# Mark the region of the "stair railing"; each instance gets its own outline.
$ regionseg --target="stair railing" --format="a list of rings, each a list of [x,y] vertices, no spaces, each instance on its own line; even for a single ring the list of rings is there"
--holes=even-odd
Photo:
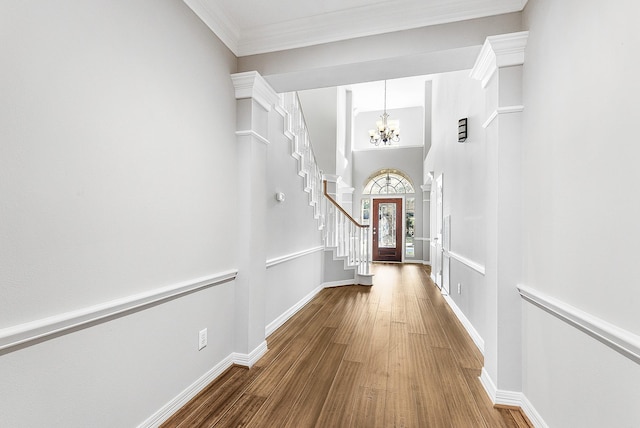
[[[364,275],[370,275],[371,271],[371,263],[369,239],[369,225],[364,225],[359,223],[349,214],[348,214],[332,196],[328,194],[327,187],[327,181],[323,179],[323,191],[326,203],[324,208],[325,218],[325,245],[331,247],[335,247],[337,256],[346,258],[347,266],[356,267],[357,274]]]
[[[304,180],[304,189],[309,195],[309,203],[314,209],[314,216],[318,221],[319,229],[323,230],[324,243],[326,248],[335,248],[337,256],[344,258],[347,267],[355,268],[358,275],[371,275],[371,267],[369,226],[360,224],[343,209],[327,192],[327,182],[322,179],[322,172],[318,167],[300,101],[297,92],[281,93],[279,108],[285,118],[284,129],[285,134],[291,142],[291,154],[298,162],[298,173]]]

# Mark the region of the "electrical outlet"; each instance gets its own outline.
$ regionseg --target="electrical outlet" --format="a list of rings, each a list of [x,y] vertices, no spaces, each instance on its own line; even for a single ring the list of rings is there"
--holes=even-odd
[[[458,294],[461,294],[461,283],[459,283],[458,282],[457,287]]]
[[[207,346],[207,338],[208,340],[207,331],[207,327],[199,332],[199,345],[198,349],[201,350],[205,347]]]

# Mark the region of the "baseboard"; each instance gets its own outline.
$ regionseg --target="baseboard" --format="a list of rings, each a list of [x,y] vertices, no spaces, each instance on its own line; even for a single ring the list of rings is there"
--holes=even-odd
[[[234,364],[250,368],[268,351],[267,342],[263,341],[262,343],[258,345],[255,349],[248,354],[235,353],[235,352],[230,355]]]
[[[234,362],[231,354],[198,379],[160,409],[146,420],[139,425],[138,428],[157,427],[164,422],[186,404],[202,390],[219,376],[226,370],[233,365]]]
[[[167,420],[201,391],[234,364],[248,367],[252,367],[268,350],[266,341],[264,341],[249,354],[233,353],[228,356],[198,379],[138,426],[138,428],[157,427]]]
[[[523,393],[522,399],[522,403],[521,408],[533,426],[537,428],[548,428],[548,426],[545,422],[542,417],[537,411],[527,397]]]
[[[477,347],[484,356],[484,341],[473,325],[468,319],[465,315],[456,304],[454,300],[449,295],[443,294],[445,300],[451,308],[456,316],[460,321],[463,325],[465,329],[470,336]]]
[[[325,288],[324,283],[313,290],[290,308],[277,318],[265,327],[265,337],[269,336],[310,301],[324,288]]]
[[[517,407],[521,409],[535,428],[548,428],[548,425],[544,421],[541,416],[533,406],[526,396],[521,392],[498,390],[485,368],[483,367],[481,372],[480,381],[487,394],[493,403],[498,406],[504,406]]]
[[[355,279],[350,279],[346,280],[332,281],[323,283],[321,287],[324,288],[334,287],[343,286],[354,285],[355,283]]]

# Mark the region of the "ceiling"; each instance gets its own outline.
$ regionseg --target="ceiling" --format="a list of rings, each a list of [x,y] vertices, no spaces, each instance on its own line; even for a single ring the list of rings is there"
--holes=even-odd
[[[267,0],[183,0],[238,57],[301,47],[433,25],[520,11],[524,8],[527,0]]]
[[[386,108],[390,110],[411,107],[424,106],[425,98],[424,81],[431,80],[432,76],[416,76],[405,78],[387,80],[387,91]],[[345,87],[353,93],[352,104],[353,109],[359,112],[370,111],[381,111],[384,107],[384,81],[376,81],[349,85]]]

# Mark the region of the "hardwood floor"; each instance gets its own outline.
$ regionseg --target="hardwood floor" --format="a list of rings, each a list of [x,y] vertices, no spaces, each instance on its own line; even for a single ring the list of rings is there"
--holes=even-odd
[[[161,426],[166,427],[475,427],[526,428],[531,426],[519,409],[493,407],[478,379],[482,365],[482,356],[448,306],[422,266],[414,265],[374,265],[375,278],[373,287],[353,286],[325,289],[284,325],[268,338],[269,351],[252,369],[233,366]]]

